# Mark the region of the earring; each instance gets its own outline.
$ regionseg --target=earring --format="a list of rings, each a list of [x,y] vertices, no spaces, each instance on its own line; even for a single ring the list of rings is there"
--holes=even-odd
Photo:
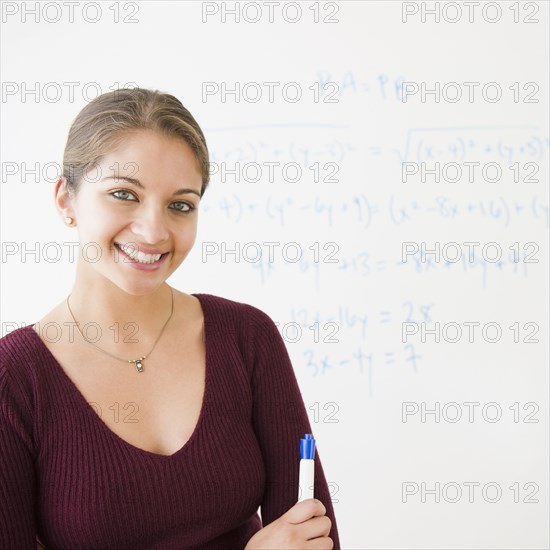
[[[65,220],[68,225],[72,225],[74,221],[72,217],[68,217],[68,215],[65,219]]]

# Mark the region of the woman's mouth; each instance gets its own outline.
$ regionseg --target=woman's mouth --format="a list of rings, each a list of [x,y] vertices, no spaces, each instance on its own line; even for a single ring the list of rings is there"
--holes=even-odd
[[[130,263],[136,267],[154,268],[162,264],[168,255],[168,252],[160,254],[147,254],[136,250],[136,247],[132,245],[125,245],[118,243],[114,243],[115,246],[122,255],[126,263]]]

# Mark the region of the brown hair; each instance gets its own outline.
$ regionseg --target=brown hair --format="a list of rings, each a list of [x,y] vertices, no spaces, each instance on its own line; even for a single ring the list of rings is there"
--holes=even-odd
[[[197,160],[198,168],[202,175],[201,196],[205,191],[209,181],[209,155],[204,134],[195,119],[176,97],[159,91],[139,88],[117,90],[100,95],[85,106],[77,115],[70,128],[63,156],[63,175],[67,180],[70,189],[76,194],[87,169],[98,163],[109,150],[118,144],[127,133],[135,130],[148,129],[160,132],[167,136],[182,139],[192,148]]]

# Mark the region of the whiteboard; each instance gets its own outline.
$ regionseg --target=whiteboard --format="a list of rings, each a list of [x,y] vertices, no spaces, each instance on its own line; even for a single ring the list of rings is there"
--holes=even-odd
[[[168,283],[185,292],[206,292],[257,306],[277,322],[291,356],[331,491],[343,549],[549,548],[548,310],[549,146],[547,2],[301,2],[84,2],[70,10],[64,3],[39,3],[34,15],[18,2],[2,3],[2,265],[1,311],[2,333],[35,321],[67,296],[76,271],[67,253],[77,234],[61,224],[53,204],[53,187],[70,123],[85,103],[104,91],[137,85],[174,94],[193,113],[206,134],[213,168],[211,183],[201,203],[196,246]]]

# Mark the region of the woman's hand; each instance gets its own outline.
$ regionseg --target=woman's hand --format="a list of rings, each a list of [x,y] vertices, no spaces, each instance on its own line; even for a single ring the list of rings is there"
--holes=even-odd
[[[257,532],[249,541],[244,550],[266,550],[276,548],[282,550],[333,550],[333,541],[328,535],[331,528],[331,519],[325,516],[327,508],[317,499],[307,499],[296,504],[279,518]]]

